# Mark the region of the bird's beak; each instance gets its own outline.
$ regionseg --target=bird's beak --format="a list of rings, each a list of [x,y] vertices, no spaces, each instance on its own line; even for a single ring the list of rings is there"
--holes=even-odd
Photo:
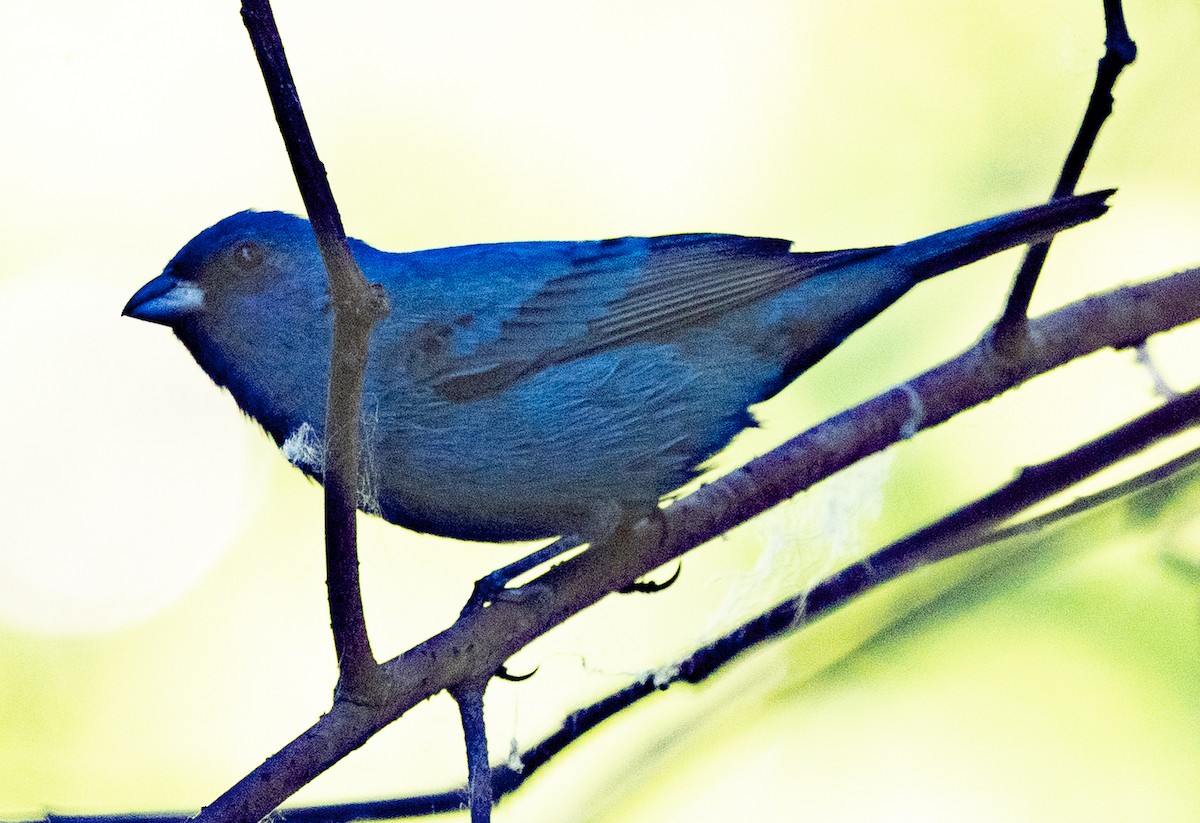
[[[181,280],[172,274],[164,273],[141,287],[128,302],[122,311],[122,315],[146,321],[170,326],[202,309],[204,304],[204,290],[194,283]]]

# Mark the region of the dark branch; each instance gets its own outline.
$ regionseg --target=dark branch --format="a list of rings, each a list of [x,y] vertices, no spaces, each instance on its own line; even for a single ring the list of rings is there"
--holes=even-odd
[[[1132,347],[1151,335],[1200,317],[1200,268],[1091,297],[1031,322],[1030,343],[1017,359],[999,356],[986,338],[960,356],[895,389],[835,417],[668,507],[653,523],[643,521],[621,546],[599,545],[556,566],[531,583],[526,602],[501,601],[475,613],[383,665],[387,691],[384,702],[372,706],[339,701],[311,727],[233,787],[201,815],[203,821],[236,821],[260,818],[388,724],[431,695],[490,676],[519,649],[584,608],[700,544],[857,461],[921,429],[932,427],[1037,375],[1098,349]],[[873,580],[853,581],[858,572],[849,572],[851,580],[837,583],[848,591]],[[815,591],[808,597],[809,615],[824,596]]]
[[[691,654],[677,666],[648,675],[590,705],[572,712],[555,732],[520,755],[518,768],[506,765],[491,769],[491,788],[496,799],[516,790],[542,767],[592,729],[649,696],[678,683],[698,684],[744,653],[779,636],[792,633],[905,570],[1049,527],[1053,524],[1155,486],[1190,482],[1200,463],[1200,449],[1194,449],[1158,467],[1020,524],[991,529],[992,525],[1048,499],[1057,492],[1188,425],[1200,422],[1200,390],[1195,390],[1094,441],[1052,461],[1028,469],[1002,489],[881,550],[814,587],[808,594],[786,600]],[[467,801],[468,793],[462,788],[421,796],[287,809],[287,820],[341,823],[356,820],[379,820],[440,814],[460,810]],[[166,815],[69,816],[47,815],[46,823],[138,823],[187,820],[185,813]]]
[[[492,771],[490,767],[484,713],[484,692],[486,688],[486,680],[481,683],[470,683],[451,691],[452,696],[458,705],[464,734],[468,766],[467,794],[469,801],[471,823],[490,823],[493,794]]]
[[[1065,161],[1051,199],[1066,197],[1074,193],[1088,158],[1094,146],[1101,128],[1113,109],[1112,91],[1122,70],[1136,59],[1136,48],[1127,31],[1120,0],[1104,0],[1106,27],[1105,54],[1100,59],[1093,89],[1078,132]],[[1044,241],[1030,246],[1015,278],[1005,309],[996,324],[996,343],[1001,350],[1009,353],[1023,342],[1026,318],[1033,292],[1049,251],[1051,241]]]
[[[340,675],[338,694],[356,700],[370,700],[378,685],[377,665],[367,636],[360,590],[356,524],[358,496],[359,436],[358,425],[369,338],[373,324],[388,313],[383,292],[367,283],[349,250],[341,219],[305,118],[268,0],[243,0],[242,13],[266,86],[285,146],[328,273],[333,315],[333,340],[325,433],[326,450],[323,470],[328,600]]]

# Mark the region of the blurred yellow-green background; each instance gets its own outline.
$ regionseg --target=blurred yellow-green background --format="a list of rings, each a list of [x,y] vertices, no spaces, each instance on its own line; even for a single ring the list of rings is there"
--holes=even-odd
[[[291,469],[164,330],[118,317],[125,300],[199,230],[241,208],[301,208],[235,2],[0,3],[0,154],[4,159],[0,254],[0,428],[6,437],[0,499],[0,816],[199,808],[306,727],[327,706],[336,674],[324,605],[320,492]],[[897,242],[1045,199],[1082,113],[1104,37],[1099,0],[851,0],[847,2],[280,2],[277,15],[307,113],[350,233],[393,251],[472,242],[714,231],[785,237],[810,250]],[[1171,496],[1111,507],[1041,538],[921,574],[827,620],[805,636],[754,654],[709,685],[659,696],[585,740],[497,810],[502,820],[1189,821],[1200,819],[1200,496],[1194,483]],[[1128,352],[1098,354],[872,460],[685,559],[682,581],[658,597],[612,598],[520,655],[512,669],[542,668],[530,683],[493,685],[487,703],[495,758],[536,741],[569,710],[678,655],[822,573],[1156,403],[1149,377]],[[1127,6],[1139,59],[1118,84],[1116,115],[1105,128],[1082,188],[1120,187],[1111,214],[1056,243],[1034,310],[1200,262],[1200,7],[1192,0],[1144,0]],[[1018,255],[1010,253],[922,287],[760,412],[765,425],[734,444],[727,466],[960,350],[995,316]],[[389,657],[450,623],[475,578],[522,551],[419,537],[364,519],[362,572],[375,649]],[[442,788],[462,780],[461,742],[453,707],[443,695],[418,709],[300,793],[300,803],[389,796]],[[1151,343],[1167,379],[1188,388],[1200,377],[1195,328]]]

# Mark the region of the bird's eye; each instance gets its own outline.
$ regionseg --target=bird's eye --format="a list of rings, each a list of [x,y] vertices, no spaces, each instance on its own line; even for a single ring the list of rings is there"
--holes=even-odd
[[[233,262],[241,269],[249,271],[259,266],[263,260],[264,254],[260,245],[253,241],[243,241],[233,248]]]

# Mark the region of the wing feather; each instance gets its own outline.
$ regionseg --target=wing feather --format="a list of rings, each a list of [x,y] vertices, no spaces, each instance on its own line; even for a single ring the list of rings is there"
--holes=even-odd
[[[712,321],[730,311],[768,299],[819,273],[879,254],[890,246],[811,253],[791,253],[789,240],[703,234],[621,239],[580,244],[570,258],[568,271],[549,280],[501,325],[499,337],[470,355],[451,359],[441,372],[432,376],[435,387],[448,399],[462,402],[493,395],[539,369],[641,340],[666,340],[690,327]]]

